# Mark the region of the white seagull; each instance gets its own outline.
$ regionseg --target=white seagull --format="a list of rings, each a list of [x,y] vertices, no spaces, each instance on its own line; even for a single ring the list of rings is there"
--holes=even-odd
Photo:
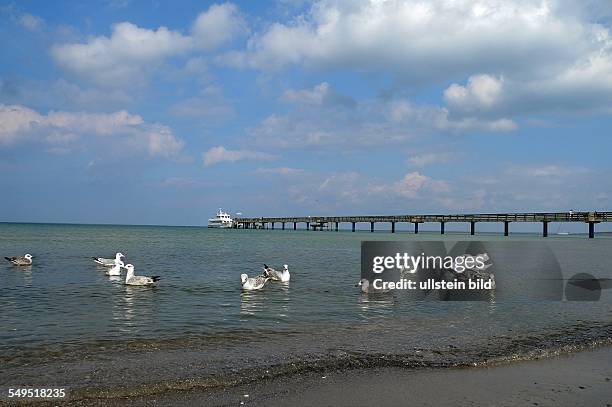
[[[264,264],[264,274],[272,280],[275,281],[288,282],[290,279],[290,275],[287,264],[283,265],[283,271],[281,272],[274,269]]]
[[[110,267],[114,266],[116,261],[120,261],[122,257],[125,257],[122,253],[118,252],[115,257],[114,259],[98,257],[92,257],[95,263],[99,264],[100,265]]]
[[[375,288],[373,284],[371,284],[369,280],[365,278],[363,278],[355,285],[359,287],[360,287],[361,292],[366,294],[371,293],[387,293],[391,290],[387,289],[379,289]]]
[[[25,254],[24,256],[10,257],[5,257],[6,260],[17,266],[27,266],[32,264],[32,255],[30,254]]]
[[[161,277],[159,276],[134,276],[134,267],[132,264],[128,264],[123,268],[126,268],[127,272],[125,283],[125,285],[134,285],[139,286],[152,285],[159,281]]]
[[[123,261],[115,259],[115,265],[105,273],[106,275],[111,276],[120,276],[121,274],[121,268],[125,266],[124,265]]]
[[[243,290],[257,290],[263,288],[265,284],[269,279],[269,277],[262,275],[255,277],[249,278],[247,274],[241,274],[241,282]]]

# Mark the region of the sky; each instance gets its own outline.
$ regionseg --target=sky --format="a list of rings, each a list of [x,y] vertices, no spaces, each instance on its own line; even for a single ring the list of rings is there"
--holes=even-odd
[[[523,212],[612,209],[612,3],[608,1],[541,0],[319,1],[282,0],[265,2],[145,1],[128,0],[39,2],[26,0],[0,3],[0,221],[186,225],[204,225],[219,207],[248,216]]]

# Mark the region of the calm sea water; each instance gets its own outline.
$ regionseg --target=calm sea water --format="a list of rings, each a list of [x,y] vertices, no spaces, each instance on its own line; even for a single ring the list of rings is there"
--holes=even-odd
[[[201,345],[222,338],[266,342],[276,352],[310,352],[406,350],[442,344],[481,341],[516,335],[544,335],[576,329],[576,323],[591,327],[609,325],[612,320],[612,290],[603,290],[601,301],[579,303],[565,302],[411,302],[392,296],[363,296],[355,286],[360,274],[360,244],[362,240],[445,239],[470,239],[465,235],[367,233],[260,230],[219,230],[189,227],[117,226],[23,224],[0,224],[0,256],[20,255],[28,252],[35,256],[34,265],[26,268],[13,267],[7,262],[0,264],[0,356],[8,360],[18,354],[51,349],[59,353],[88,348],[105,341],[118,344],[150,342],[161,348],[166,340],[176,346],[194,341]],[[601,278],[612,278],[612,268],[607,258],[612,239],[603,236],[593,240],[580,237],[557,237],[562,249],[557,255],[565,274],[587,271]],[[112,257],[117,250],[124,253],[139,275],[161,275],[158,287],[150,288],[123,286],[123,278],[110,278],[91,260],[91,256]],[[241,293],[239,274],[259,275],[263,263],[278,267],[287,262],[291,272],[290,284],[270,283],[261,291]],[[220,359],[232,357],[220,350]],[[509,239],[499,236],[487,236],[486,239]],[[542,239],[524,236],[519,239]]]

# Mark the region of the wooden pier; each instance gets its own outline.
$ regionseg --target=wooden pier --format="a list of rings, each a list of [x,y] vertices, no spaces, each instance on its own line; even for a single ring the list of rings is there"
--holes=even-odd
[[[369,223],[371,232],[374,232],[376,223],[389,223],[391,227],[391,233],[395,232],[397,223],[403,222],[414,224],[414,234],[419,233],[419,223],[440,223],[440,234],[445,234],[445,223],[470,223],[470,235],[476,234],[476,223],[493,222],[504,224],[504,235],[508,237],[510,223],[519,222],[536,222],[542,224],[542,237],[548,237],[548,224],[552,222],[564,222],[583,223],[588,225],[589,238],[595,238],[595,223],[612,222],[612,212],[570,212],[536,213],[469,214],[436,215],[344,216],[322,216],[288,217],[235,218],[233,227],[247,229],[255,228],[262,229],[274,229],[277,225],[284,231],[287,224],[291,225],[293,230],[297,230],[297,224],[305,224],[306,230],[332,230],[339,231],[339,223],[351,223],[351,232],[355,232],[356,223]]]

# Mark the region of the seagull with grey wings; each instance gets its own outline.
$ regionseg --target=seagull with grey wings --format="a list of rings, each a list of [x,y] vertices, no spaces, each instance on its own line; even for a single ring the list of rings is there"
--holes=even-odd
[[[136,276],[134,273],[134,267],[132,264],[128,264],[123,268],[126,268],[127,272],[125,281],[125,285],[140,286],[144,286],[153,285],[162,278],[159,276]]]
[[[117,251],[115,258],[114,258],[92,257],[92,258],[96,264],[108,267],[112,267],[114,266],[116,262],[121,260],[121,258],[125,257],[122,253],[118,252]]]
[[[5,259],[13,264],[13,265],[18,266],[27,266],[32,265],[32,260],[33,258],[31,254],[25,254],[24,256],[6,257],[5,258]]]
[[[240,277],[241,277],[241,283],[242,289],[247,291],[256,290],[263,288],[266,282],[271,278],[265,275],[260,275],[256,277],[248,277],[248,275],[243,273]]]

